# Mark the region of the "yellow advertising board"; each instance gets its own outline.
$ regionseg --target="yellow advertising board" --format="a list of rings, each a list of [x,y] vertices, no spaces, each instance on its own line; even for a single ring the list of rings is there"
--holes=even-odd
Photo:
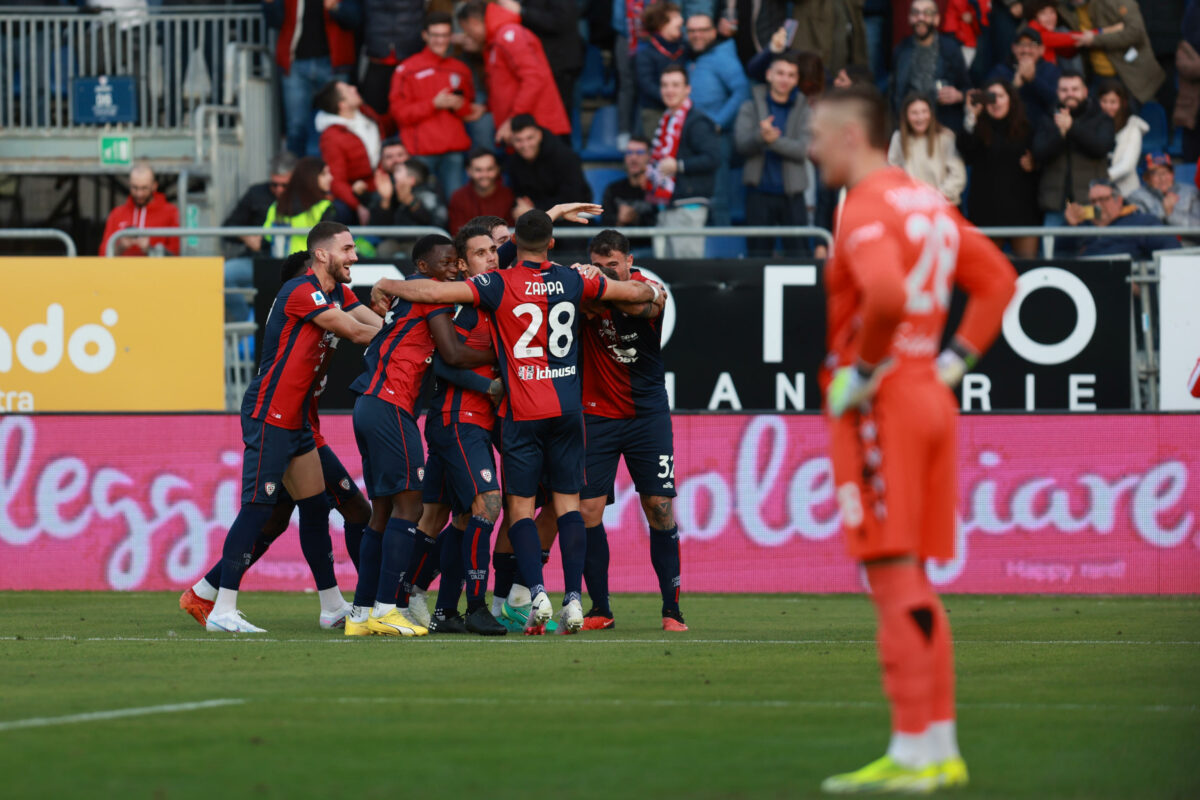
[[[0,293],[0,413],[39,411],[177,411],[222,410],[224,406],[223,260],[216,258],[76,258],[0,258],[0,273],[8,290]]]

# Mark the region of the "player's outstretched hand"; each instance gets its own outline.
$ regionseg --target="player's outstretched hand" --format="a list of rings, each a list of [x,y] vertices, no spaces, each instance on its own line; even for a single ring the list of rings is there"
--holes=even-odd
[[[599,217],[603,211],[603,207],[598,204],[587,202],[569,203],[555,205],[546,212],[553,222],[562,219],[573,223],[587,224],[590,217]]]
[[[600,268],[592,264],[575,263],[570,266],[586,278],[594,278],[604,274]]]
[[[369,304],[372,309],[381,316],[385,316],[391,304],[392,297],[382,290],[378,281],[371,289],[370,300]]]

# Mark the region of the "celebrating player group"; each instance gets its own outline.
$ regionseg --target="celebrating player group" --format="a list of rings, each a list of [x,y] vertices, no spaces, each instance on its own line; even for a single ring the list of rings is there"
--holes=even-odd
[[[241,576],[285,528],[293,507],[299,508],[301,543],[320,592],[320,624],[354,636],[571,632],[615,626],[608,594],[608,546],[602,519],[620,458],[625,459],[650,527],[650,554],[662,595],[663,630],[687,631],[679,606],[680,550],[674,515],[674,452],[660,343],[663,289],[632,268],[629,241],[617,231],[603,231],[590,242],[590,265],[552,264],[553,218],[599,212],[599,207],[580,204],[522,215],[513,234],[496,218],[474,219],[455,238],[427,236],[414,246],[415,276],[375,284],[369,310],[344,288],[356,256],[350,231],[335,223],[319,223],[308,236],[308,264],[290,262],[267,321],[262,364],[243,401],[243,504],[217,565],[181,598],[181,606],[211,631],[260,632],[236,608]],[[953,649],[948,616],[925,574],[926,559],[951,559],[955,549],[955,386],[995,338],[1015,286],[1015,271],[998,249],[931,188],[888,166],[886,104],[873,88],[853,87],[824,94],[816,112],[810,153],[827,185],[846,189],[826,270],[829,353],[822,376],[830,422],[834,478],[849,555],[863,567],[876,611],[883,682],[893,716],[887,754],[856,771],[832,776],[821,787],[829,793],[924,792],[967,784],[967,769],[957,745]],[[364,372],[355,382],[354,424],[370,508],[319,434],[316,407],[329,352],[341,337],[368,344]],[[331,501],[346,520],[347,547],[359,571],[352,605],[345,602],[333,577],[328,519]],[[566,590],[557,619],[543,581],[543,566],[557,536]],[[947,347],[941,346],[953,284],[969,295],[963,319]],[[416,423],[423,379],[431,366],[437,383],[425,426],[428,459]],[[443,576],[432,615],[425,592],[438,572]],[[496,567],[493,603],[485,603],[490,554]],[[585,578],[593,609],[581,610]],[[465,586],[466,615],[457,608]]]

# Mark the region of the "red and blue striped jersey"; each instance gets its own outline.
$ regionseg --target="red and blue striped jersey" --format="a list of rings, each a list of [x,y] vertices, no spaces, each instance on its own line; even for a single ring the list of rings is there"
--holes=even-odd
[[[581,410],[578,333],[581,304],[595,300],[603,295],[607,284],[603,276],[587,278],[575,270],[548,262],[541,263],[523,262],[506,270],[486,272],[466,281],[475,295],[477,306],[489,312],[500,370],[506,386],[506,418],[514,420],[546,419]]]
[[[453,311],[453,306],[412,303],[394,297],[382,327],[369,344],[364,355],[365,371],[351,384],[351,390],[358,394],[373,396],[404,409],[415,417],[423,380],[431,360],[435,345],[427,323],[431,318]],[[419,273],[407,279],[430,279]]]
[[[491,400],[486,394],[461,387],[446,380],[438,378],[431,408],[442,414],[443,424],[448,426],[457,423],[474,424],[489,430],[493,427],[495,416]],[[474,306],[459,306],[453,320],[456,333],[466,346],[478,350],[491,350],[493,346],[490,318]],[[497,377],[496,365],[488,364],[477,367],[471,370],[490,381]]]
[[[311,272],[286,282],[281,288],[270,310],[264,330],[264,343],[258,371],[248,387],[242,403],[241,413],[280,428],[297,430],[303,427],[306,414],[305,405],[314,387],[314,378],[334,337],[313,321],[316,316],[332,309],[351,310],[360,303],[354,293],[339,283],[327,297],[316,276]]]
[[[661,351],[662,315],[651,318],[632,317],[609,306],[597,306],[595,315],[585,318],[581,331],[582,347],[582,387],[583,409],[585,413],[612,419],[627,419],[669,412],[669,402],[665,386],[665,375]],[[646,281],[637,269],[631,271],[631,280]]]

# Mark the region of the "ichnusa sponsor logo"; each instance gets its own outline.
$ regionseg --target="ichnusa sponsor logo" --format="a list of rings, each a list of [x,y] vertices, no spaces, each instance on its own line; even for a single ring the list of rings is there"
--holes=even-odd
[[[519,366],[517,371],[519,379],[524,380],[551,380],[559,378],[570,377],[576,374],[576,365],[570,365],[562,367],[549,367]]]

